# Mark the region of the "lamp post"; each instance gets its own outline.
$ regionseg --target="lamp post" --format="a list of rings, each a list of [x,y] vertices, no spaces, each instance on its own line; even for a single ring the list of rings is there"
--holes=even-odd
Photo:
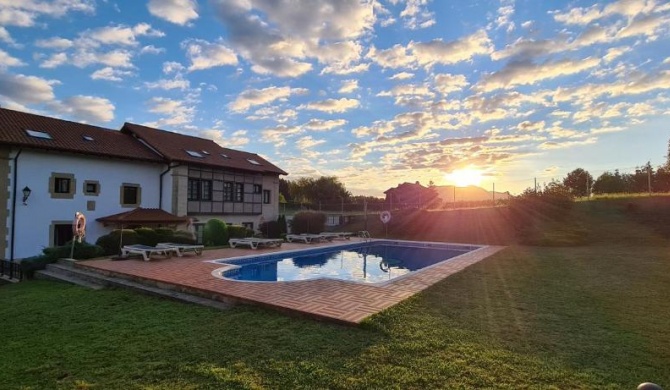
[[[32,191],[31,190],[27,185],[26,187],[24,187],[22,191],[23,195],[22,201],[23,203],[23,205],[27,205],[27,201]]]

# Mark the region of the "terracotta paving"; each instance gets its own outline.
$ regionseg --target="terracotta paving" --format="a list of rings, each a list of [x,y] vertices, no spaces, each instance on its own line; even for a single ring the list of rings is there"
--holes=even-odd
[[[171,288],[226,302],[239,302],[259,305],[330,321],[348,324],[357,324],[368,317],[390,307],[453,274],[492,255],[504,247],[488,246],[382,284],[367,284],[330,279],[267,283],[237,281],[221,279],[214,275],[227,265],[207,262],[211,260],[325,246],[331,246],[345,243],[334,241],[333,243],[313,244],[285,243],[282,247],[254,250],[229,248],[205,251],[202,256],[188,254],[183,257],[162,258],[156,257],[148,262],[137,259],[114,261],[110,259],[77,262],[77,266],[116,276],[152,283],[161,286],[166,284]]]

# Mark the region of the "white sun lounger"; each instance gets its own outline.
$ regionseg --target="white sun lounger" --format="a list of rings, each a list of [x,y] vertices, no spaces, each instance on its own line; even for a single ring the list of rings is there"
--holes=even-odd
[[[155,246],[158,248],[176,248],[178,256],[182,257],[184,253],[188,252],[192,252],[197,255],[201,255],[205,245],[184,244],[174,243],[159,243]]]
[[[258,249],[259,246],[274,247],[280,247],[284,241],[280,239],[272,239],[256,238],[250,237],[248,238],[233,238],[229,239],[229,243],[232,248],[235,248],[239,245],[244,245],[248,246],[252,249]]]
[[[355,233],[347,232],[323,232],[319,234],[329,239],[329,237],[333,239],[340,239],[345,240],[343,239],[349,240],[354,234]]]
[[[305,243],[310,243],[318,241],[327,240],[331,241],[333,238],[331,235],[330,237],[319,234],[288,234],[285,239],[290,243],[296,241],[301,241]]]
[[[167,247],[161,248],[144,245],[136,244],[138,245],[127,245],[122,247],[122,256],[126,257],[130,254],[134,254],[141,255],[145,261],[149,261],[152,255],[156,254],[165,256],[170,257],[174,254],[178,254],[178,250],[175,248],[169,248]]]

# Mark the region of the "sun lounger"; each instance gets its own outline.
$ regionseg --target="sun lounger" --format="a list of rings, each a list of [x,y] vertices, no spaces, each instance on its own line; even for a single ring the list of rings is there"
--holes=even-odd
[[[319,234],[289,234],[286,236],[286,240],[291,243],[295,241],[301,241],[305,243],[309,243],[326,240],[332,241],[333,237],[326,236]]]
[[[197,255],[201,255],[204,248],[204,245],[183,244],[175,243],[159,243],[155,246],[158,248],[173,248],[177,249],[177,254],[181,257],[184,253],[188,252],[192,252]]]
[[[345,240],[343,239],[349,240],[354,234],[355,233],[347,232],[323,232],[319,234],[327,238],[330,237],[333,239],[340,239]]]
[[[162,255],[170,258],[174,254],[178,254],[178,250],[175,248],[169,248],[167,247],[161,248],[137,244],[139,245],[127,245],[122,247],[122,256],[126,257],[130,254],[134,254],[141,255],[145,261],[149,261],[152,255]]]
[[[249,246],[252,249],[258,249],[259,246],[272,247],[280,247],[284,241],[280,239],[272,239],[256,238],[250,237],[248,238],[233,238],[229,239],[229,243],[232,248],[235,248],[239,245]]]

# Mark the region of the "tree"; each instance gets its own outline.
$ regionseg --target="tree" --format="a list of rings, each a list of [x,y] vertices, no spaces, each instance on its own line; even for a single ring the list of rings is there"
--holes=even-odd
[[[614,173],[607,171],[602,174],[598,177],[594,183],[593,188],[593,192],[598,194],[617,193],[621,193],[626,192],[627,188],[631,180],[631,175],[621,175],[617,168]]]
[[[593,178],[589,172],[581,168],[578,168],[567,174],[567,175],[563,180],[563,185],[568,188],[570,192],[573,196],[580,197],[588,196],[590,192],[590,188],[593,184]]]

